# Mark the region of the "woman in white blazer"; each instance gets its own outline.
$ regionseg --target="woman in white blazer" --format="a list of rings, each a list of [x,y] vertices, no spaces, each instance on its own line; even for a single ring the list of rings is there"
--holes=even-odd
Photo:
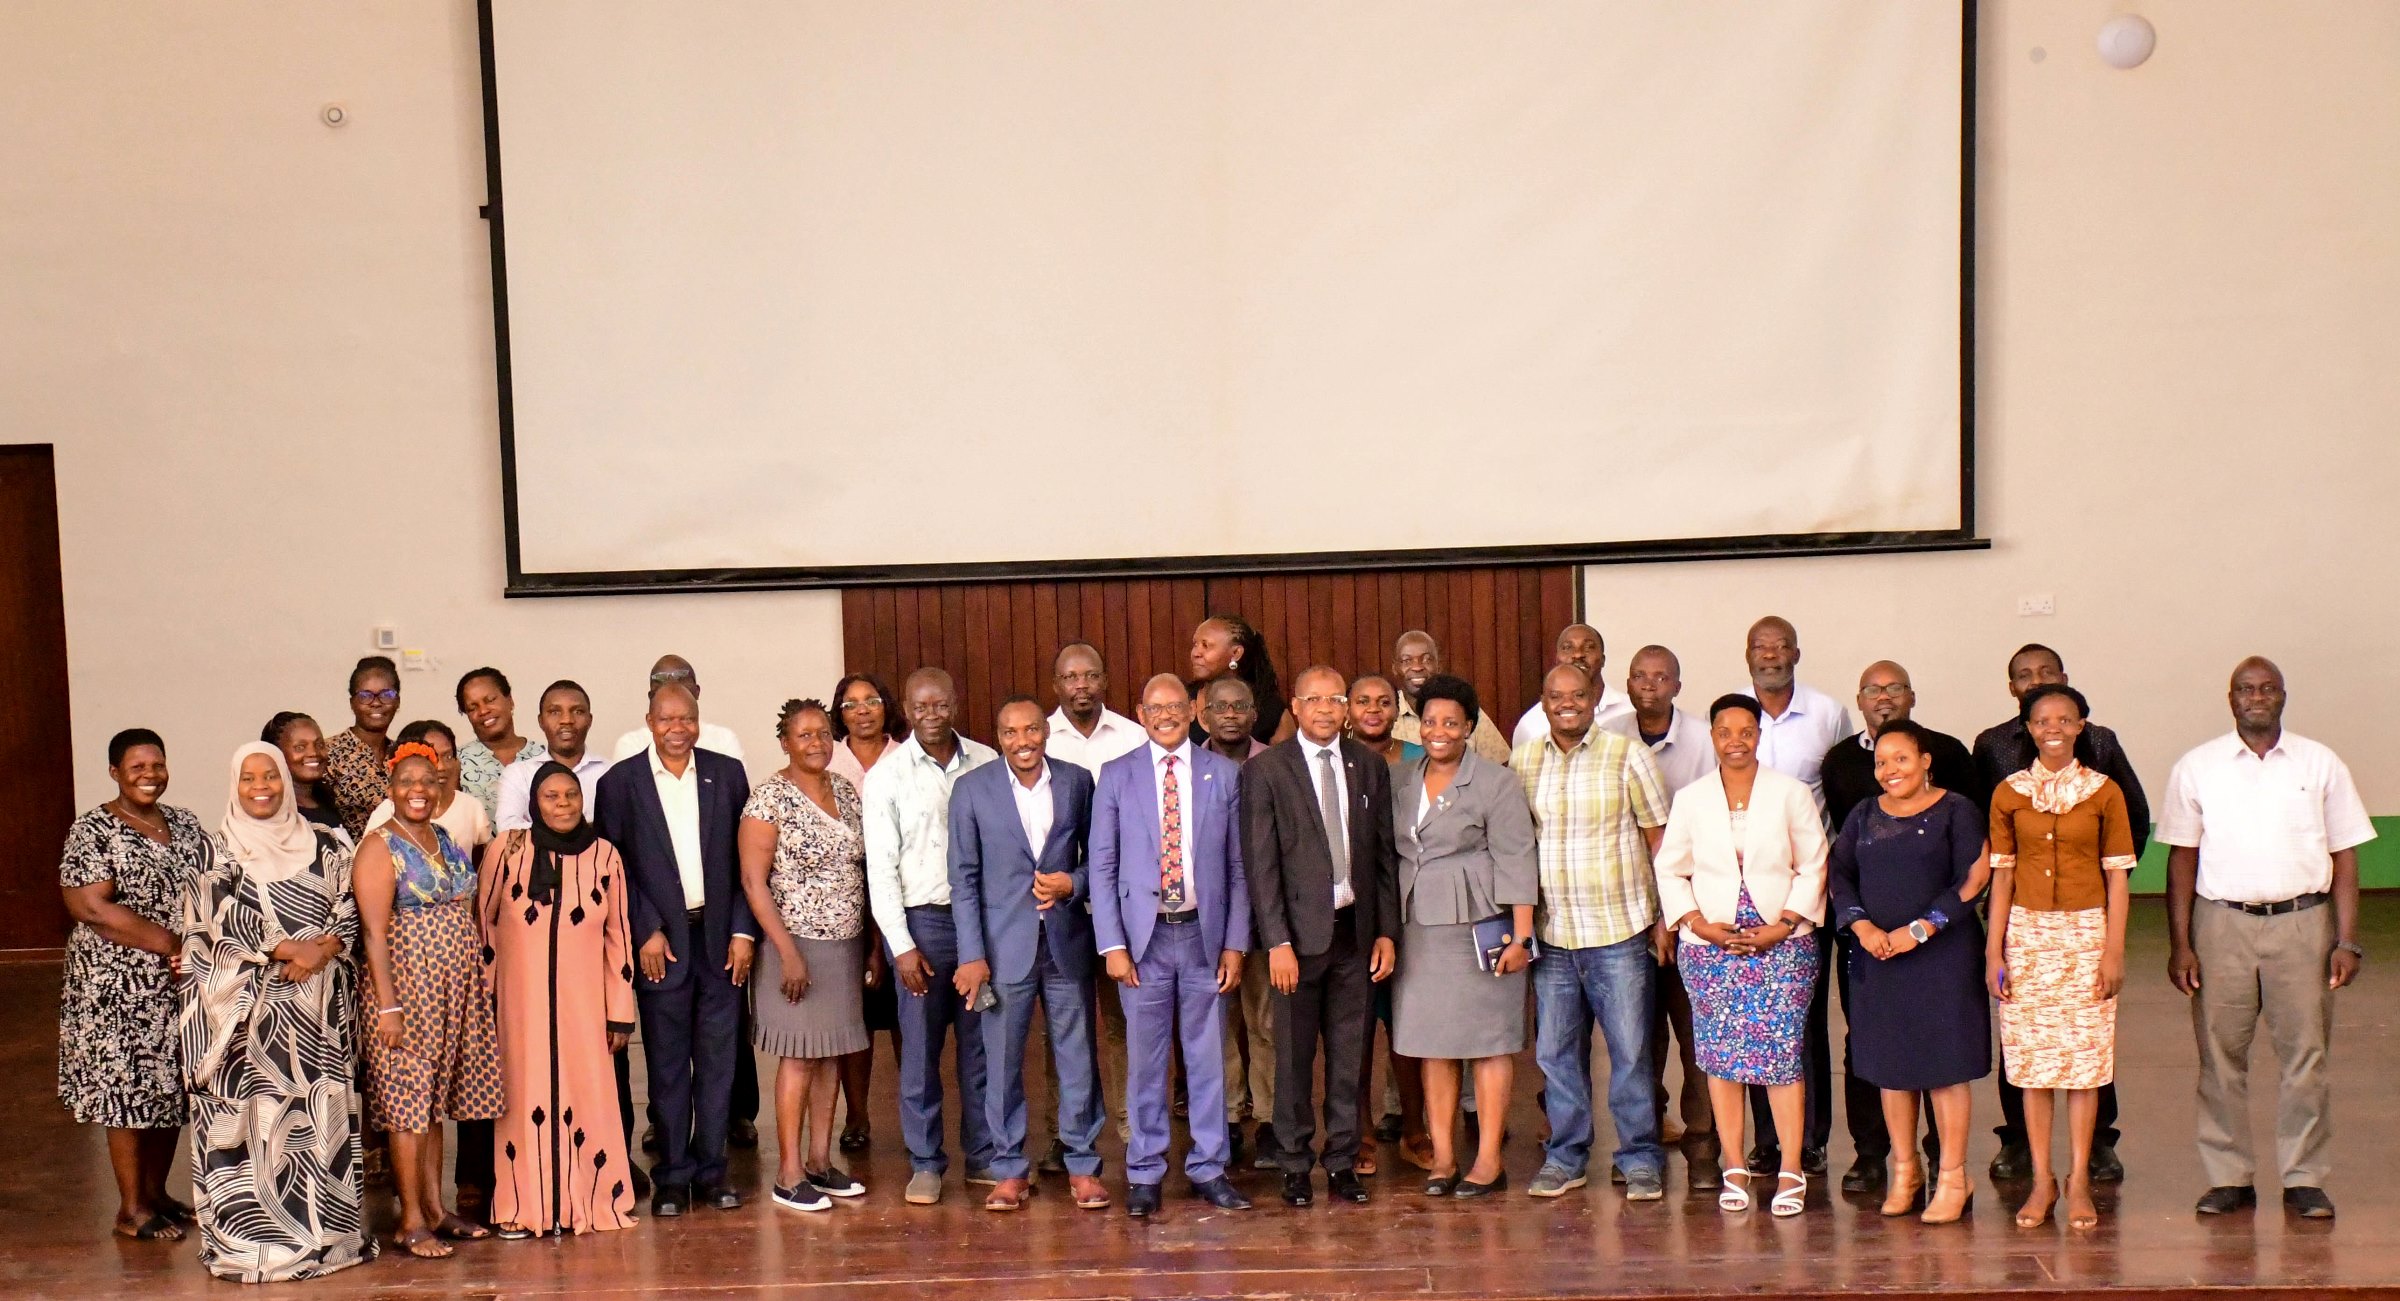
[[[1697,1061],[1707,1077],[1720,1141],[1728,1153],[1744,1152],[1745,1085],[1767,1088],[1783,1162],[1772,1210],[1781,1217],[1802,1212],[1808,1183],[1801,1170],[1803,1033],[1819,960],[1816,943],[1804,937],[1825,917],[1828,845],[1820,811],[1808,786],[1756,761],[1761,705],[1748,695],[1721,696],[1710,708],[1711,737],[1720,768],[1677,793],[1655,864],[1663,917],[1681,933],[1677,961],[1693,1007]],[[1740,1212],[1751,1206],[1750,1174],[1737,1163],[1726,1170],[1719,1207]]]

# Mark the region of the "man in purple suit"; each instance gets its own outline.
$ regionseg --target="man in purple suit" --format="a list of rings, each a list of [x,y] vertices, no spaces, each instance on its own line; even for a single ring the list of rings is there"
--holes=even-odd
[[[1093,802],[1088,868],[1095,937],[1109,975],[1123,988],[1129,1055],[1128,1215],[1144,1219],[1158,1211],[1170,1131],[1170,1045],[1180,1038],[1188,1088],[1191,1143],[1184,1165],[1195,1195],[1224,1210],[1248,1209],[1251,1204],[1224,1175],[1229,1149],[1223,1098],[1221,996],[1237,988],[1249,939],[1250,907],[1240,843],[1237,764],[1190,742],[1192,702],[1180,678],[1162,673],[1145,684],[1139,712],[1149,742],[1103,766]]]

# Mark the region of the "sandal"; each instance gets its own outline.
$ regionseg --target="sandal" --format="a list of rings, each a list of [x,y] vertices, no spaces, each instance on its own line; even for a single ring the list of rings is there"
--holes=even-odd
[[[531,1239],[536,1236],[535,1231],[522,1225],[511,1222],[493,1225],[493,1235],[503,1241],[518,1241]]]
[[[394,1239],[395,1245],[407,1254],[420,1259],[442,1259],[453,1255],[453,1249],[439,1239],[433,1231],[420,1230],[413,1233],[401,1234]]]
[[[1745,1212],[1751,1209],[1752,1201],[1748,1185],[1754,1177],[1746,1167],[1736,1165],[1725,1169],[1722,1175],[1722,1185],[1717,1201],[1720,1210],[1729,1213]],[[1735,1181],[1738,1176],[1741,1182],[1737,1185]]]
[[[1378,1153],[1375,1144],[1369,1142],[1361,1145],[1354,1157],[1353,1172],[1361,1178],[1372,1177],[1378,1173]]]
[[[170,1196],[162,1195],[154,1200],[154,1206],[157,1211],[178,1224],[190,1224],[196,1222],[196,1213],[193,1207]]]
[[[1771,1213],[1778,1217],[1788,1217],[1800,1215],[1805,1211],[1808,1178],[1805,1174],[1790,1172],[1780,1172],[1778,1191],[1771,1203]],[[1785,1187],[1785,1181],[1792,1181],[1796,1186]]]
[[[2042,1196],[2045,1190],[2037,1188],[2015,1215],[2014,1224],[2021,1229],[2038,1228],[2047,1222],[2058,1195],[2057,1185],[2054,1180],[2046,1187],[2047,1197]],[[2032,1210],[2036,1198],[2042,1198],[2039,1210]]]
[[[455,1214],[447,1214],[432,1232],[449,1241],[476,1241],[493,1236],[491,1230]]]
[[[129,1225],[120,1220],[113,1228],[117,1236],[140,1241],[180,1241],[184,1236],[183,1229],[162,1213],[155,1213],[138,1225]]]

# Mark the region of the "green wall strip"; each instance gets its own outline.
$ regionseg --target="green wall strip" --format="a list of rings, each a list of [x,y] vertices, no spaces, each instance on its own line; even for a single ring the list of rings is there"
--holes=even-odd
[[[2363,889],[2400,889],[2400,817],[2374,817],[2377,839],[2358,847],[2360,882]],[[2133,874],[2132,889],[2135,894],[2164,894],[2166,887],[2166,863],[2168,848],[2153,840]]]

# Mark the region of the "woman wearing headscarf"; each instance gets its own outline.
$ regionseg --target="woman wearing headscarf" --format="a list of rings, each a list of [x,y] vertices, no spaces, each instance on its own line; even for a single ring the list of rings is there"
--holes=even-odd
[[[183,915],[181,1048],[192,1116],[191,1151],[203,1265],[219,1277],[254,1283],[309,1278],[347,1268],[377,1254],[362,1215],[357,1097],[354,1088],[354,949],[359,931],[347,849],[330,834],[310,828],[293,805],[289,772],[277,747],[260,741],[234,753],[231,798],[214,847],[215,861],[186,894]]]
[[[619,852],[586,820],[581,781],[567,765],[548,760],[535,771],[531,792],[533,824],[528,837],[513,833],[490,853],[480,873],[478,915],[484,938],[483,955],[496,996],[505,1106],[495,1136],[494,1224],[502,1239],[620,1229],[634,1224],[635,1195],[615,1103],[614,1055],[629,1041],[637,1020],[632,982],[626,886]]]
[[[161,803],[169,777],[163,742],[155,732],[137,728],[120,732],[108,743],[109,773],[118,788],[116,797],[83,815],[69,829],[59,870],[62,892],[74,925],[66,947],[59,1018],[58,1094],[78,1123],[104,1126],[120,1198],[114,1232],[143,1240],[180,1240],[192,1209],[167,1195],[166,1181],[187,1109],[178,1052],[176,971],[182,942],[177,931],[187,890],[213,861],[209,839],[195,815]]]
[[[356,855],[354,881],[370,990],[366,1039],[370,1113],[376,1125],[391,1134],[392,1164],[401,1202],[400,1247],[414,1257],[433,1259],[451,1254],[444,1240],[487,1238],[490,1232],[442,1207],[442,1120],[492,1120],[502,1113],[503,1095],[491,999],[482,977],[481,941],[475,921],[475,865],[433,818],[443,790],[437,752],[420,742],[404,742],[393,751],[389,784],[395,817],[364,839]]]

